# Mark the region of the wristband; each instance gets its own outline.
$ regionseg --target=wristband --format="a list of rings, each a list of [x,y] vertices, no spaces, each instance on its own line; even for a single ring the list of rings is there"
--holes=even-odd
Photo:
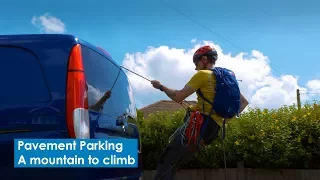
[[[162,90],[163,86],[162,84],[159,89],[161,91],[163,91],[163,88]]]

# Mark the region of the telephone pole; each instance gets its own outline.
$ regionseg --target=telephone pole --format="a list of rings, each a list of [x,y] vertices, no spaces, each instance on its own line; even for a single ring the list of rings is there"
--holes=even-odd
[[[297,102],[298,108],[300,111],[301,106],[300,95],[300,90],[298,89],[296,90],[297,96]]]

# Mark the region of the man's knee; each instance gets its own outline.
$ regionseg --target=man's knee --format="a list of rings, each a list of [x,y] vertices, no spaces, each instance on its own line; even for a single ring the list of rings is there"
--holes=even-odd
[[[188,152],[188,147],[184,147],[181,143],[181,140],[174,139],[174,140],[169,143],[163,151],[160,156],[159,164],[170,164],[174,163],[178,161],[182,158],[187,154],[191,152]]]

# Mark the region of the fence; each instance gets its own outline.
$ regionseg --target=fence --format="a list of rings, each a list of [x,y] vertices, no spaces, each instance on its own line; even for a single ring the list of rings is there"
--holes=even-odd
[[[235,168],[233,169],[227,169],[227,180],[320,180],[320,170],[300,170],[296,169],[290,170],[268,170],[262,169],[240,168]],[[177,173],[176,180],[225,180],[224,173],[224,169],[193,169],[187,170],[183,169]],[[153,180],[156,171],[144,171],[144,180]]]

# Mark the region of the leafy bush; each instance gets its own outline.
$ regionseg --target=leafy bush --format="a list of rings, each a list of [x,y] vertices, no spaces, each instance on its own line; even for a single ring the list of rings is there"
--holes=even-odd
[[[228,167],[236,167],[237,162],[243,161],[246,167],[257,168],[320,168],[319,142],[320,132],[320,107],[318,103],[304,105],[300,110],[294,106],[285,106],[277,110],[259,109],[251,109],[239,118],[234,120],[227,124],[226,131],[226,137],[224,141],[226,152]],[[158,112],[150,115],[148,118],[144,119],[142,113],[138,111],[139,119],[139,123],[141,132],[144,169],[155,169],[160,155],[162,151],[168,143],[168,139],[178,126],[182,124],[185,111],[180,110],[175,112]],[[189,161],[183,165],[183,168],[216,168],[223,167],[223,149],[222,142],[219,138],[201,152],[197,154]]]

